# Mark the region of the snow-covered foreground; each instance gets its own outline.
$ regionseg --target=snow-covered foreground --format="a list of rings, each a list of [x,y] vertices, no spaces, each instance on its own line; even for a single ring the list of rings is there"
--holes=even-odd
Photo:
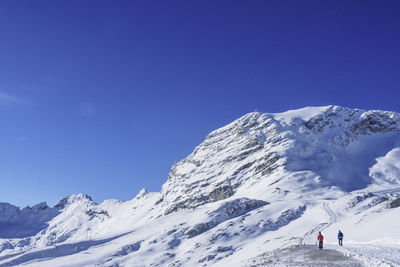
[[[64,198],[52,209],[43,204],[21,210],[9,204],[0,203],[0,266],[230,266],[249,266],[254,265],[293,266],[400,266],[400,229],[398,225],[400,218],[400,115],[392,112],[355,110],[334,106],[302,109],[278,114],[250,113],[230,124],[209,134],[204,141],[186,158],[174,165],[161,191],[151,193],[143,190],[131,201],[107,200],[98,205],[88,196],[81,194]],[[320,230],[325,236],[325,250],[319,251],[316,247],[316,236]],[[344,247],[338,247],[336,237],[339,229],[344,232]]]
[[[293,246],[268,252],[247,261],[243,263],[243,266],[321,266],[396,266],[400,266],[400,246],[386,246],[371,244],[353,245],[355,244],[343,247],[339,247],[331,245],[325,246],[324,250],[319,250],[315,244],[315,246],[307,245]]]
[[[394,266],[400,266],[400,245],[395,245],[388,243],[384,245],[370,243],[368,244],[352,244],[338,249],[341,253],[359,261],[365,266],[379,266],[383,267]]]
[[[305,245],[307,246],[294,246],[275,250],[271,252],[268,252],[254,259],[250,260],[247,266],[294,266],[298,267],[307,266],[333,266],[362,267],[361,263],[353,258],[337,251],[337,250],[327,248],[319,251],[316,246]]]

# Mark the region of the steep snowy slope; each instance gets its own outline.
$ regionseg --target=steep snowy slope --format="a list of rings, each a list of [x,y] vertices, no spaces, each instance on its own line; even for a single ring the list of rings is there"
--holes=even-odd
[[[0,225],[7,225],[0,228],[0,266],[10,266],[24,264],[35,266],[78,266],[99,264],[106,266],[151,266],[155,265],[192,266],[200,263],[206,265],[251,265],[250,259],[274,249],[301,244],[315,244],[315,236],[318,231],[324,230],[327,243],[335,243],[336,230],[341,229],[345,232],[345,244],[380,243],[395,251],[400,243],[400,233],[394,219],[399,219],[400,193],[400,115],[394,112],[380,111],[366,111],[335,106],[311,107],[277,114],[259,113],[249,113],[228,125],[209,134],[205,139],[188,157],[174,164],[166,182],[159,193],[149,193],[143,190],[131,201],[107,200],[100,204],[94,203],[90,197],[81,194],[63,198],[53,209],[42,205],[43,211],[32,212],[32,219],[18,208],[5,204],[0,205]],[[361,252],[355,248],[350,251],[341,251],[355,258]],[[391,255],[391,262],[400,262],[400,258]],[[25,230],[15,232],[12,227]],[[374,262],[369,258],[363,262]],[[24,221],[22,228],[17,225]]]

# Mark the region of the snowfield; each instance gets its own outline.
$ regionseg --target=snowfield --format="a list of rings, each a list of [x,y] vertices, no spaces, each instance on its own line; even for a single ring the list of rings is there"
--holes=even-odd
[[[7,203],[0,203],[0,266],[240,266],[400,266],[400,123],[400,114],[386,111],[367,111],[336,106],[322,107],[309,107],[277,114],[261,113],[250,113],[208,135],[205,139],[189,156],[173,165],[167,179],[160,192],[147,192],[144,188],[130,201],[107,200],[97,205],[89,196],[82,194],[65,197],[52,208],[43,203],[22,209]],[[324,250],[317,250],[316,239],[319,230],[325,235]],[[337,245],[337,233],[340,228],[344,234],[343,248]]]

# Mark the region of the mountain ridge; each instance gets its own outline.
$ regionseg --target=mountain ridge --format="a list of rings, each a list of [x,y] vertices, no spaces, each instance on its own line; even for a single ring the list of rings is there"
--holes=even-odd
[[[2,256],[15,252],[27,255],[32,251],[68,244],[89,244],[84,250],[97,251],[96,242],[105,242],[107,249],[94,254],[94,260],[77,257],[84,251],[78,249],[72,253],[70,245],[65,247],[68,260],[80,265],[90,263],[115,264],[131,266],[137,260],[143,261],[143,265],[160,264],[191,265],[200,263],[210,265],[241,261],[280,247],[312,242],[315,231],[324,230],[332,236],[336,226],[349,232],[351,225],[359,225],[351,238],[352,242],[369,242],[365,234],[369,228],[381,224],[393,227],[388,220],[383,222],[373,214],[378,214],[383,218],[393,217],[400,198],[400,114],[381,110],[368,111],[337,106],[311,107],[279,113],[252,112],[212,132],[186,157],[173,165],[166,181],[159,192],[147,192],[144,188],[130,201],[106,200],[97,205],[88,195],[78,194],[63,198],[52,208],[42,205],[37,207],[38,214],[44,210],[58,211],[48,218],[32,233],[22,236],[0,236],[0,267]],[[63,262],[63,258],[49,252],[49,266]],[[34,262],[37,257],[27,257],[26,262],[15,256],[14,263]],[[92,239],[98,240],[90,246]]]
[[[330,112],[333,110],[345,110],[355,112],[360,112],[365,118],[358,124],[352,130],[362,134],[370,134],[375,132],[390,131],[400,131],[400,114],[393,111],[369,110],[345,108],[337,105],[331,105],[327,106],[312,106],[294,110],[289,110],[284,112],[278,113],[251,112],[244,115],[227,125],[213,131],[205,137],[205,139],[201,144],[205,142],[216,134],[226,129],[228,130],[232,130],[232,125],[239,127],[237,122],[250,120],[253,121],[262,116],[271,116],[271,118],[279,118],[287,124],[298,122],[302,123],[310,130],[322,131],[323,127],[327,127],[321,122],[321,118],[320,116],[327,112],[328,117],[332,116]],[[55,207],[60,206],[62,201],[66,201],[71,197],[85,197],[91,200],[93,199],[85,194],[80,193],[63,197],[53,206]],[[375,113],[387,115],[381,117],[387,119],[392,119],[393,123],[383,123]],[[191,160],[186,159],[197,151],[199,146],[197,146],[192,153],[186,157],[181,161],[189,161]],[[174,167],[178,162],[176,162],[172,167],[169,176],[173,173]],[[34,204],[32,208],[37,205],[41,205],[47,202],[41,202],[43,203]],[[259,137],[258,141],[261,143],[263,138]],[[390,126],[390,128],[380,128],[378,127]],[[20,208],[10,203],[6,203],[18,208]],[[199,164],[199,162],[191,161],[192,163]],[[330,140],[333,142],[337,142],[337,140]],[[347,145],[348,140],[344,141]],[[30,208],[29,205],[24,208]],[[354,115],[350,115],[351,118]],[[0,204],[4,204],[1,201]]]

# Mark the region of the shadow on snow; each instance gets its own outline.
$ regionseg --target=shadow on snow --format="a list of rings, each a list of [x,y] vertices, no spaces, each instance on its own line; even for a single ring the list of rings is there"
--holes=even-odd
[[[12,260],[2,264],[0,264],[1,267],[12,266],[22,264],[32,260],[39,259],[45,259],[66,256],[78,253],[87,250],[91,247],[101,245],[103,244],[119,238],[125,235],[132,233],[133,232],[126,232],[128,233],[121,234],[117,236],[99,240],[83,241],[76,243],[68,244],[64,244],[58,245],[52,248],[49,248],[37,251],[31,252],[26,253]],[[19,254],[8,255],[0,259],[0,260],[22,254],[18,253]]]

